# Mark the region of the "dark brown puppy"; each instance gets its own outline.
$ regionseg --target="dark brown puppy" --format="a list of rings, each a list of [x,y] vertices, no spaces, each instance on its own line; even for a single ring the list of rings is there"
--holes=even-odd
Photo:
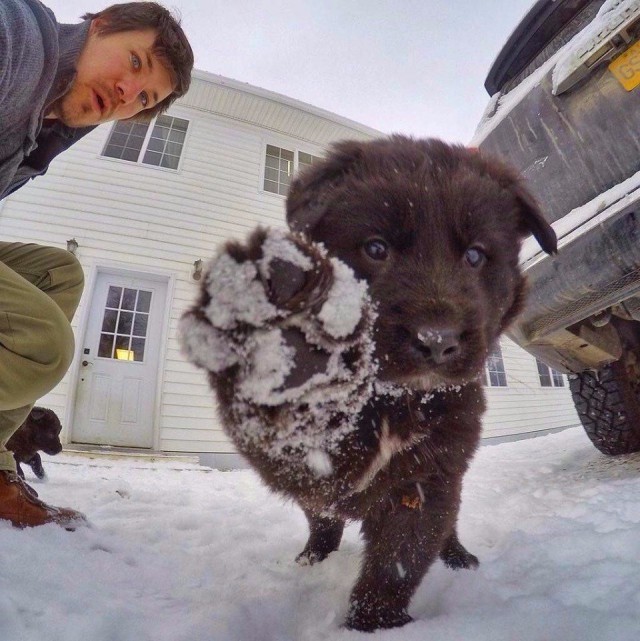
[[[480,379],[487,353],[523,305],[526,284],[517,264],[521,239],[532,233],[547,253],[556,251],[556,238],[517,176],[503,165],[476,152],[437,141],[394,137],[365,143],[348,141],[336,145],[325,160],[311,167],[293,182],[287,202],[287,223],[302,236],[289,235],[290,243],[311,260],[312,268],[285,253],[278,259],[267,232],[256,231],[246,244],[228,244],[202,284],[201,300],[183,319],[183,340],[188,358],[209,371],[227,433],[271,488],[298,501],[308,518],[311,534],[298,562],[320,562],[339,545],[346,519],[361,520],[365,549],[361,572],[351,595],[346,626],[366,631],[407,624],[410,599],[430,565],[438,556],[452,568],[476,567],[478,560],[459,543],[456,530],[463,476],[479,441],[484,400]],[[330,258],[337,257],[366,283],[372,306],[363,300],[361,321],[344,336],[329,332],[322,312],[339,269]],[[261,400],[246,381],[270,376],[263,363],[271,358],[252,356],[277,328],[284,347],[296,354],[286,377]],[[267,296],[258,316],[248,314],[236,300],[255,286]],[[234,281],[233,266],[241,266],[248,284],[222,296],[220,280]],[[319,395],[287,396],[288,390],[318,379]],[[335,381],[349,390],[318,410],[323,394],[335,392]],[[337,354],[343,373],[321,378]],[[231,299],[237,315],[219,314],[218,305]],[[325,257],[315,243],[321,243],[329,254]],[[343,299],[345,316],[350,300]]]
[[[46,476],[39,453],[41,450],[50,455],[56,455],[63,449],[59,437],[62,427],[57,415],[52,410],[40,407],[34,407],[24,422],[12,436],[7,443],[7,449],[13,452],[18,474],[24,479],[24,475],[20,463],[28,464],[38,478],[42,479]]]

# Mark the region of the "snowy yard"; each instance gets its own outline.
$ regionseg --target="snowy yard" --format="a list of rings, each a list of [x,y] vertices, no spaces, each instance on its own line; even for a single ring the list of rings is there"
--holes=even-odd
[[[0,641],[306,641],[368,639],[426,641],[635,641],[640,638],[640,455],[610,460],[593,449],[579,428],[545,437],[481,448],[466,479],[460,522],[461,541],[482,560],[480,570],[452,572],[437,561],[425,578],[409,609],[416,621],[405,628],[365,635],[341,629],[349,592],[357,574],[360,548],[357,525],[348,527],[340,549],[319,566],[299,567],[292,561],[306,541],[306,523],[301,511],[265,490],[251,471],[221,472],[168,460],[160,463],[82,458],[64,454],[44,460],[50,481],[33,484],[46,501],[84,510],[93,526],[71,534],[53,525],[23,532],[0,524]]]

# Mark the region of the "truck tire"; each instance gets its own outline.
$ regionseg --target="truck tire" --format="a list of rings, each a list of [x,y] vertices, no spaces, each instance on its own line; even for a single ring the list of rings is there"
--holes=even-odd
[[[618,361],[604,367],[597,372],[587,371],[570,377],[570,389],[577,412],[587,435],[597,449],[607,455],[617,455],[626,454],[640,450],[640,409],[639,382],[631,377],[626,369],[623,361]]]

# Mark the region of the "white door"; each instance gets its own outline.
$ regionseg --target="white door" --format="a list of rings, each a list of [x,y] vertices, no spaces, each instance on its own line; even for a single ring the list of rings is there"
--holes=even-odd
[[[153,423],[161,337],[165,311],[166,283],[158,281],[99,272],[96,282],[81,359],[71,440],[77,443],[152,448],[154,443]]]

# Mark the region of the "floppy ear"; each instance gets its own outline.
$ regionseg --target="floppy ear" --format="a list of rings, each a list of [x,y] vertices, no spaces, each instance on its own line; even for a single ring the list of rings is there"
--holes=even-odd
[[[515,170],[498,159],[472,149],[472,156],[476,162],[480,162],[484,169],[480,171],[486,172],[504,188],[509,190],[515,197],[520,207],[520,219],[517,224],[523,237],[532,234],[544,251],[549,254],[557,254],[557,238],[554,230],[544,217],[535,198],[525,186],[522,178]]]
[[[511,186],[521,207],[521,214],[520,227],[524,236],[532,234],[544,251],[549,254],[557,254],[557,237],[555,232],[551,226],[546,220],[541,212],[537,202],[527,189],[522,186],[521,181],[518,180]]]
[[[38,407],[33,407],[30,413],[31,418],[37,421],[42,419],[45,416],[46,412],[44,408]]]
[[[362,142],[349,140],[337,143],[333,145],[327,158],[307,168],[292,182],[287,196],[286,209],[287,222],[291,231],[310,232],[322,218],[326,212],[334,189],[342,182],[344,177],[355,164],[362,158],[363,153]]]

